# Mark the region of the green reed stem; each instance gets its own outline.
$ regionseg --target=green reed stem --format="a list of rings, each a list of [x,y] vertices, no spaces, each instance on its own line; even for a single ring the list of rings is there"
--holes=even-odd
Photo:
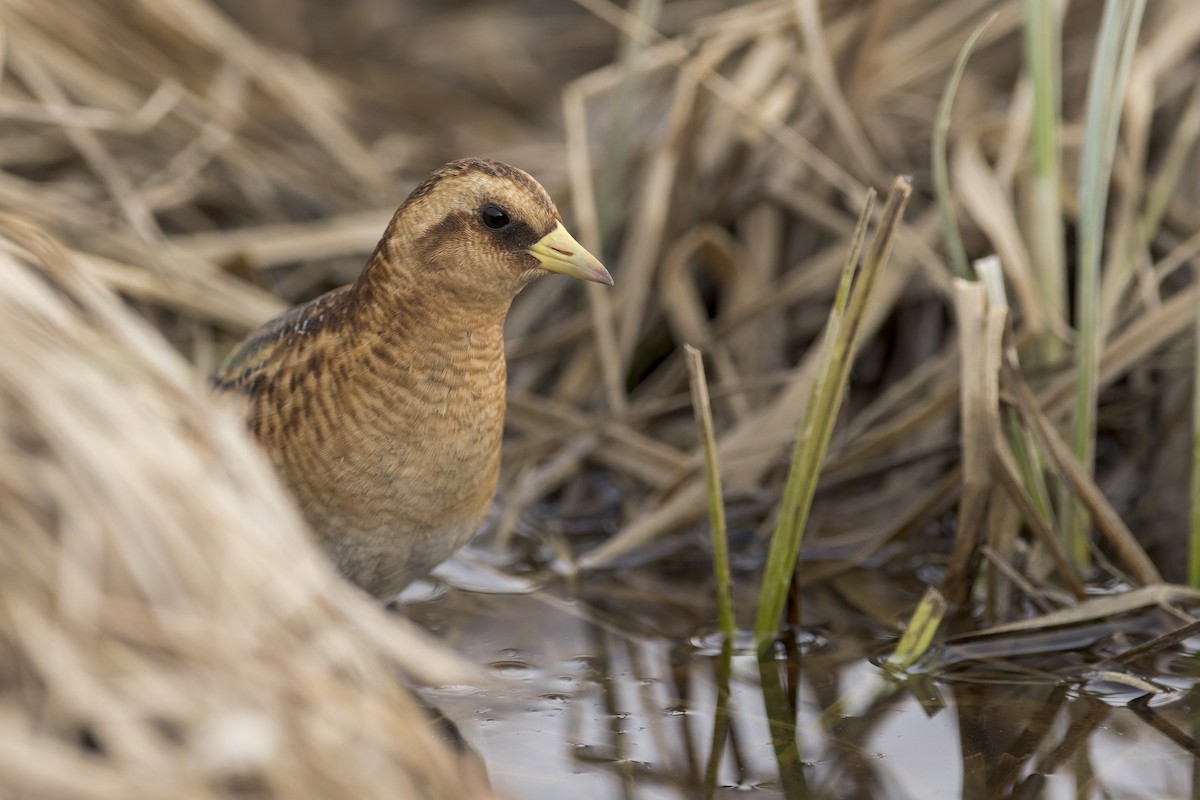
[[[1066,277],[1063,226],[1060,190],[1059,132],[1061,108],[1061,27],[1058,4],[1047,0],[1022,0],[1025,41],[1025,68],[1033,89],[1033,109],[1031,133],[1033,170],[1030,203],[1030,253],[1046,307],[1061,320],[1067,317]],[[1048,330],[1039,348],[1043,363],[1058,363],[1064,356],[1063,342]]]
[[[775,639],[792,579],[814,494],[862,331],[866,308],[880,270],[888,258],[912,189],[908,178],[897,178],[883,210],[879,225],[862,262],[861,274],[855,279],[875,195],[869,193],[857,226],[820,347],[818,363],[793,452],[780,510],[770,547],[754,627],[754,636],[761,654]]]
[[[1096,53],[1090,74],[1080,161],[1077,286],[1076,291],[1076,322],[1078,330],[1076,349],[1076,400],[1072,442],[1076,459],[1091,474],[1094,457],[1098,380],[1100,267],[1103,244],[1105,214],[1113,160],[1119,128],[1121,106],[1145,4],[1145,0],[1108,0],[1104,8]],[[1084,507],[1069,495],[1064,497],[1063,520],[1072,545],[1071,549],[1076,565],[1082,569],[1090,562],[1090,522]]]
[[[731,576],[728,552],[726,519],[710,400],[703,363],[700,351],[690,345],[684,345],[695,419],[706,465],[706,485],[710,518],[714,574],[717,595],[719,628],[726,642],[732,641],[735,633],[735,620],[732,603]]]

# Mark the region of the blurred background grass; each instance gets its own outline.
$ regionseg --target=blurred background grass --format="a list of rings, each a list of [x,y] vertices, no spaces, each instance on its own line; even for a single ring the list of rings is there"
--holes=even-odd
[[[205,0],[6,1],[0,204],[61,238],[80,265],[129,299],[203,374],[238,337],[277,310],[353,279],[396,203],[430,168],[465,154],[496,156],[530,169],[550,188],[570,222],[620,277],[612,295],[546,280],[519,298],[510,319],[510,433],[496,531],[516,562],[561,572],[609,564],[659,538],[658,556],[703,543],[703,461],[690,425],[682,343],[696,344],[709,360],[717,438],[735,535],[763,545],[816,361],[816,347],[865,190],[911,174],[915,190],[905,229],[870,307],[845,409],[829,453],[812,532],[841,571],[953,514],[961,489],[954,291],[945,234],[961,229],[963,259],[999,254],[1011,301],[1014,345],[1042,408],[1064,436],[1074,425],[1086,480],[1096,458],[1095,492],[1123,519],[1100,527],[1128,545],[1130,526],[1172,579],[1179,579],[1188,509],[1191,261],[1196,253],[1198,93],[1193,89],[1198,25],[1186,2],[1160,2],[1149,8],[1128,62],[1128,90],[1110,110],[1123,116],[1105,222],[1098,285],[1098,376],[1076,380],[1076,267],[1087,82],[1098,47],[1104,3],[1039,4],[970,0],[951,2],[639,2],[399,4],[358,0],[336,8],[303,0],[218,4]],[[1045,486],[1067,485],[1029,438],[1017,429],[1014,441],[1028,497],[1083,565],[1092,537],[1067,541],[1077,492],[1065,489],[1050,509]],[[1022,497],[988,505],[1005,558],[1046,559],[1041,545],[1020,535]],[[934,121],[945,95],[944,141],[951,226],[939,225],[933,198]],[[991,16],[952,99],[945,94],[956,58],[972,32]],[[563,514],[583,514],[594,537],[563,539]],[[1096,419],[1086,410],[1093,383],[1102,389]],[[1066,395],[1084,386],[1074,412]]]
[[[353,279],[398,202],[432,168],[461,155],[491,155],[529,170],[546,185],[584,244],[602,255],[618,282],[612,293],[543,280],[519,298],[509,319],[510,409],[502,489],[490,530],[501,567],[540,576],[659,562],[708,569],[704,461],[690,414],[684,342],[705,353],[735,572],[757,581],[830,307],[866,190],[911,174],[914,192],[893,256],[875,288],[805,538],[800,583],[848,591],[841,577],[881,569],[949,588],[952,599],[996,622],[1075,604],[1082,583],[1118,588],[1185,577],[1197,295],[1192,269],[1199,247],[1200,19],[1189,0],[1147,3],[1125,86],[1107,94],[1109,122],[1119,117],[1098,267],[1095,386],[1099,390],[1080,469],[1053,456],[1076,423],[1079,228],[1098,224],[1079,164],[1088,140],[1088,87],[1106,4],[965,0],[674,2],[429,2],[278,0],[2,0],[4,79],[0,86],[0,207],[61,241],[73,266],[117,291],[203,374],[248,330],[286,306]],[[1011,312],[985,336],[960,337],[964,326],[989,325],[974,289],[958,286],[935,201],[931,150],[939,106],[965,41],[993,13],[963,72],[946,125],[947,180],[966,261],[999,255]],[[907,594],[893,604],[854,598],[888,627],[899,624],[917,598]],[[1066,538],[1070,516],[1095,522],[1078,541]],[[1055,558],[1053,538],[1075,555],[1070,569]]]

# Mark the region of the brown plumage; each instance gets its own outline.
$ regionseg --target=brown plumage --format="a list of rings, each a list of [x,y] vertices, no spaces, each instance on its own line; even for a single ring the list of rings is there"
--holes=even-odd
[[[250,426],[290,488],[325,550],[343,574],[373,595],[389,597],[448,557],[474,533],[488,510],[497,480],[505,406],[504,320],[514,296],[530,281],[549,270],[611,285],[608,271],[564,230],[556,207],[541,186],[524,171],[494,161],[471,159],[448,163],[419,185],[399,208],[357,281],[291,310],[263,325],[234,351],[212,379],[216,390],[245,396]]]

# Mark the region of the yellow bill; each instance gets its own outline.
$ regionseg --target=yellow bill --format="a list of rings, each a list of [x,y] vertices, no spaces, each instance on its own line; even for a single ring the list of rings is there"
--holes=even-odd
[[[528,252],[538,259],[543,269],[581,279],[613,286],[613,279],[604,266],[591,254],[576,241],[559,221],[553,230],[529,248]]]

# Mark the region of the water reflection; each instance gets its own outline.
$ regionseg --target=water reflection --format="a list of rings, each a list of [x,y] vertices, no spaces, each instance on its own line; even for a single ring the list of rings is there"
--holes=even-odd
[[[668,576],[659,576],[665,590],[656,596],[641,578],[587,584],[573,595],[560,586],[517,595],[488,595],[451,588],[406,605],[406,612],[489,672],[493,683],[480,687],[447,687],[427,691],[427,700],[449,718],[483,759],[495,785],[521,798],[653,798],[744,797],[830,798],[1191,797],[1200,699],[1191,687],[1199,659],[1189,640],[1104,672],[1096,654],[1127,652],[1161,633],[1168,620],[1159,612],[1046,640],[946,646],[923,673],[897,679],[872,662],[888,641],[870,621],[826,592],[804,596],[805,635],[761,661],[744,645],[724,649],[706,632],[712,618],[699,590],[684,591]],[[1161,689],[1148,696],[1135,677]]]

